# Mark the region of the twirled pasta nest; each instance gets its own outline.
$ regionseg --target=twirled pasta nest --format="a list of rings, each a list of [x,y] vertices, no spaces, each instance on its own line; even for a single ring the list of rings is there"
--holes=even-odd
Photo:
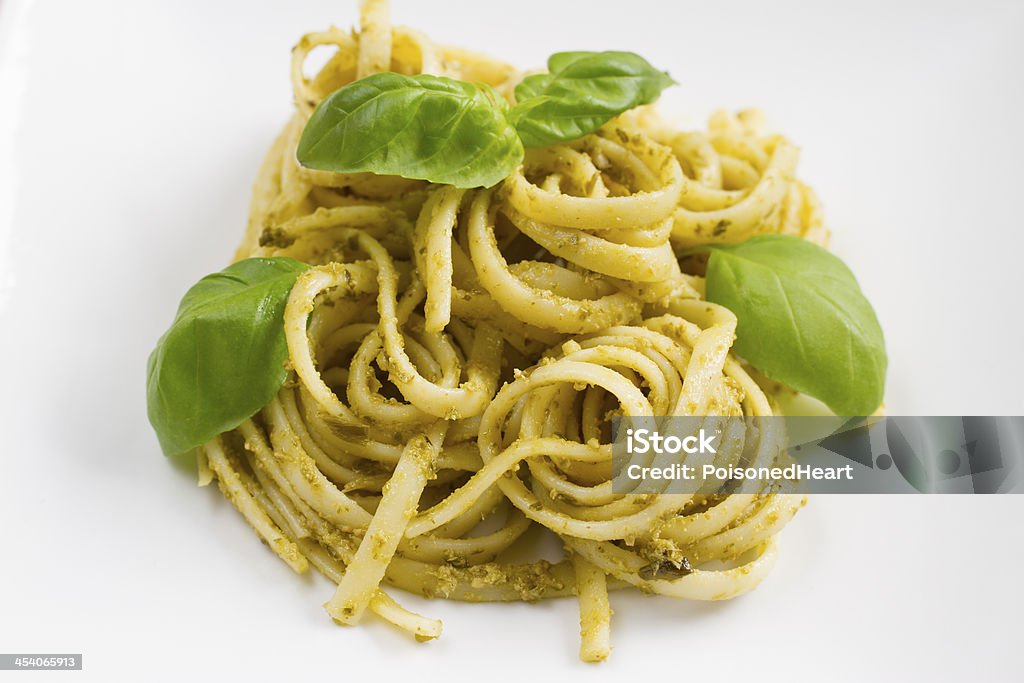
[[[292,289],[285,316],[292,377],[262,412],[204,447],[204,455],[223,490],[272,549],[299,572],[311,564],[341,585],[327,608],[338,621],[353,623],[366,607],[424,639],[438,635],[439,623],[404,610],[378,587],[383,582],[425,595],[472,601],[529,600],[579,594],[584,624],[584,657],[607,654],[608,588],[629,587],[676,597],[717,601],[755,588],[775,561],[774,536],[805,500],[768,489],[736,495],[633,495],[613,492],[609,424],[610,416],[765,416],[774,413],[770,398],[730,352],[737,320],[728,310],[704,301],[699,267],[680,269],[679,252],[698,243],[739,241],[762,232],[787,232],[819,242],[828,239],[814,195],[795,175],[797,148],[780,136],[763,134],[755,114],[717,115],[706,132],[671,130],[645,112],[630,113],[576,142],[529,150],[522,168],[495,188],[469,191],[390,177],[332,174],[298,167],[294,153],[304,122],[320,99],[349,81],[377,70],[436,73],[486,82],[508,96],[521,74],[489,58],[435,45],[417,33],[369,19],[361,36],[334,29],[305,36],[294,51],[293,73],[297,111],[271,148],[255,187],[248,230],[237,256],[290,256],[314,265]],[[537,526],[556,534],[567,552],[561,561],[506,562],[506,551]],[[304,58],[319,45],[338,49],[314,78],[303,75]],[[778,455],[765,445],[764,459]]]

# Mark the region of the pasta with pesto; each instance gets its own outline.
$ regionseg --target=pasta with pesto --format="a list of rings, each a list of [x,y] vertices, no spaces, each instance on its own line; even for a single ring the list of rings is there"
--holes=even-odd
[[[806,500],[771,488],[730,495],[634,495],[613,491],[609,416],[766,416],[779,412],[767,382],[731,352],[738,320],[731,310],[706,300],[701,258],[688,251],[695,245],[736,243],[761,234],[788,234],[822,245],[829,239],[815,193],[796,176],[797,148],[782,136],[766,133],[758,112],[716,113],[705,131],[679,130],[649,106],[632,108],[578,139],[526,149],[522,164],[495,187],[463,188],[394,176],[317,170],[300,165],[295,155],[304,127],[319,103],[341,87],[376,73],[430,74],[484,84],[511,103],[524,73],[493,58],[437,44],[414,30],[391,25],[386,1],[364,2],[360,32],[331,29],[303,36],[291,56],[295,112],[269,150],[255,184],[246,232],[235,258],[288,257],[311,266],[297,277],[284,309],[288,377],[274,398],[255,415],[200,447],[200,464],[267,545],[297,573],[313,567],[338,584],[325,609],[336,622],[355,625],[370,612],[425,641],[440,636],[441,623],[402,608],[391,587],[429,597],[468,601],[530,601],[575,595],[580,603],[581,659],[600,662],[610,654],[610,590],[629,589],[693,600],[725,600],[754,589],[776,561],[776,536]],[[522,546],[533,528],[557,539],[564,550],[561,560],[509,561],[509,548]],[[312,77],[304,68],[311,51],[326,46],[336,51]],[[758,444],[733,444],[772,459],[771,432]]]

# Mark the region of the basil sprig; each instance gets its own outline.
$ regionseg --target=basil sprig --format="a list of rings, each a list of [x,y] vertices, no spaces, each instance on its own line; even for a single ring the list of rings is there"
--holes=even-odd
[[[246,259],[203,278],[185,294],[170,329],[159,340],[148,361],[147,398],[148,415],[163,450],[168,456],[184,453],[237,426],[270,402],[288,376],[285,362],[288,356],[284,332],[283,313],[288,295],[298,275],[309,267],[288,257]]]
[[[507,104],[488,87],[430,75],[407,76],[389,72],[372,75],[354,82],[334,92],[317,107],[303,131],[297,150],[299,162],[310,168],[343,173],[364,172],[418,179],[461,187],[492,186],[510,174],[523,159],[523,148],[514,128],[506,118]]]
[[[655,69],[640,56],[626,52],[566,52],[553,55],[548,62],[550,73],[529,76],[516,88],[517,104],[511,108],[489,86],[429,75],[407,76],[390,72],[371,75],[338,89],[319,104],[304,129],[297,148],[297,160],[308,168],[343,173],[367,172],[423,180],[465,188],[494,185],[511,174],[522,161],[525,146],[540,146],[576,139],[596,130],[618,114],[656,99],[662,90],[675,82],[665,73]]]
[[[548,61],[549,73],[527,76],[515,89],[517,105],[510,113],[525,147],[538,147],[579,138],[596,130],[614,117],[634,107],[656,101],[662,90],[676,83],[667,73],[659,71],[638,55],[628,52],[609,51],[605,52],[563,52],[552,55]]]
[[[735,245],[704,245],[691,251],[710,251],[706,275],[706,298],[735,312],[738,320],[735,351],[767,376],[818,399],[839,415],[868,415],[875,411],[883,399],[887,359],[883,334],[874,311],[848,267],[840,259],[823,248],[793,236],[763,235]]]

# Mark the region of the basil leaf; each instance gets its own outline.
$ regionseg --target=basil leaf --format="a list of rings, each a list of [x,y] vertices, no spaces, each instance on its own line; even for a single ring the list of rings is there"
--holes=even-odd
[[[309,168],[342,173],[369,172],[384,175],[396,175],[464,188],[493,185],[510,175],[523,159],[523,148],[514,128],[506,119],[507,104],[488,87],[430,75],[407,76],[395,73],[378,73],[344,86],[321,102],[304,128],[297,150],[298,162]]]
[[[515,89],[517,104],[511,111],[511,117],[526,147],[537,147],[580,138],[596,130],[616,116],[634,107],[654,102],[663,90],[676,83],[669,75],[656,69],[640,56],[630,52],[563,52],[552,55],[548,61],[549,73],[527,76]]]
[[[731,309],[738,317],[736,352],[765,374],[825,403],[838,415],[869,415],[877,409],[883,399],[887,359],[883,334],[874,311],[864,295],[852,273],[840,259],[824,249],[797,237],[766,234],[735,245],[716,245],[696,248],[711,250],[707,266],[706,299]]]
[[[159,340],[148,361],[147,401],[149,418],[165,454],[176,455],[201,445],[221,433],[236,427],[271,401],[287,377],[285,362],[288,356],[283,321],[285,303],[296,279],[308,266],[292,258],[249,258],[203,278],[185,294],[170,329]]]

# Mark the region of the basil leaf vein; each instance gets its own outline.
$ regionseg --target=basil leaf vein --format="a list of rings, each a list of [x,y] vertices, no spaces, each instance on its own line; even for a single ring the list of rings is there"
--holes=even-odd
[[[147,371],[147,404],[148,416],[164,452],[169,456],[186,452],[237,426],[270,402],[288,376],[285,365],[288,355],[283,322],[284,307],[295,280],[308,266],[292,258],[248,258],[201,279],[184,295],[172,324],[149,357]]]
[[[537,147],[579,138],[596,130],[616,116],[634,107],[655,101],[663,90],[676,83],[667,73],[657,70],[643,58],[631,52],[606,51],[602,52],[563,52],[552,55],[548,61],[549,73],[527,76],[515,89],[517,105],[509,112],[525,147]]]
[[[883,333],[874,311],[848,267],[840,259],[821,247],[796,237],[766,234],[735,245],[708,245],[694,250],[711,250],[707,266],[707,299],[731,309],[738,318],[735,351],[766,375],[824,402],[838,415],[868,415],[875,411],[883,399],[887,359]]]
[[[342,87],[320,103],[305,126],[297,148],[297,158],[302,165],[310,168],[341,173],[368,172],[383,175],[394,175],[464,188],[494,185],[511,174],[522,161],[523,148],[515,129],[506,118],[507,104],[487,86],[430,75],[409,76],[387,72],[372,75]]]

